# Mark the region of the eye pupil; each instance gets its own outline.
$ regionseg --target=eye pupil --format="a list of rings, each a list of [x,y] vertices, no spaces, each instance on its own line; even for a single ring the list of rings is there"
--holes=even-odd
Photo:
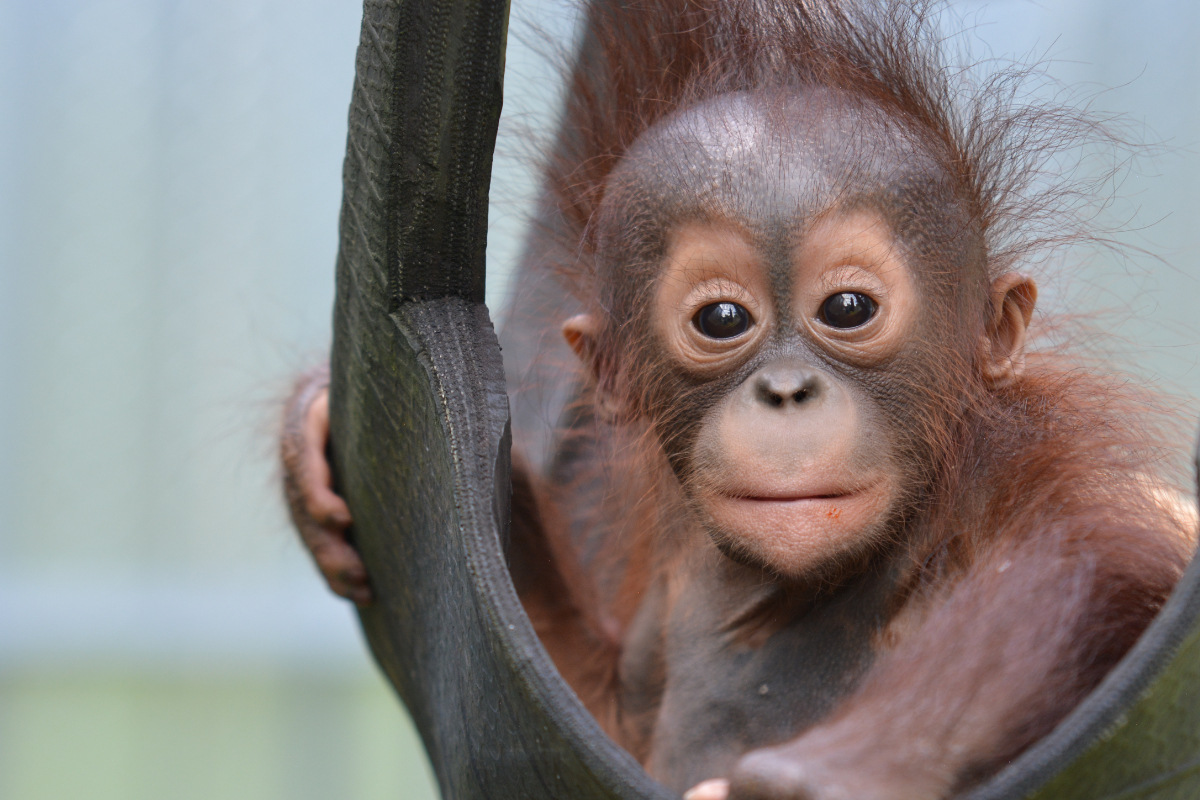
[[[843,292],[831,296],[825,301],[821,309],[821,318],[824,323],[835,328],[847,329],[861,326],[867,322],[873,317],[876,310],[876,304],[869,296],[856,292]]]
[[[726,339],[736,337],[747,331],[751,323],[749,312],[743,307],[736,303],[726,301],[707,305],[699,310],[693,320],[695,327],[707,337],[715,339]]]

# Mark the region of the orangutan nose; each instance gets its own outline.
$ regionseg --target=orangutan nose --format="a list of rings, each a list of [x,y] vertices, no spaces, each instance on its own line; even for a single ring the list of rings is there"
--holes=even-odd
[[[818,372],[799,364],[786,363],[766,366],[753,378],[754,394],[757,401],[767,407],[786,410],[806,405],[811,405],[822,396],[824,388],[824,381]]]

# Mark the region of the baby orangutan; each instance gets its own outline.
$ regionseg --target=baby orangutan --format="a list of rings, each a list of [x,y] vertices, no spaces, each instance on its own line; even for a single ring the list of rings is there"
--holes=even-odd
[[[1056,356],[1026,357],[1025,345],[1038,291],[1018,264],[1022,179],[1036,155],[1013,151],[1040,122],[1028,109],[957,99],[937,58],[936,32],[922,10],[908,4],[655,0],[631,7],[597,3],[590,17],[591,54],[576,71],[548,184],[556,195],[562,255],[525,269],[553,269],[584,313],[538,321],[542,331],[558,324],[584,370],[554,458],[543,471],[517,470],[510,561],[515,585],[549,653],[601,725],[661,782],[698,800],[765,798],[823,800],[938,800],[975,787],[1052,729],[1128,650],[1168,596],[1191,553],[1192,520],[1161,499],[1160,449],[1139,419],[1149,413],[1107,379]],[[321,449],[328,432],[320,377],[307,380],[289,408],[284,450],[293,514],[326,577],[338,592],[368,602],[366,574],[344,537],[349,513],[332,493]]]

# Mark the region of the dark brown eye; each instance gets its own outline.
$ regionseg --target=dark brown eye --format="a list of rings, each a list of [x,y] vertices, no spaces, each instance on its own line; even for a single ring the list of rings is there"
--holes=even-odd
[[[820,311],[820,320],[833,328],[846,329],[855,328],[865,324],[873,317],[876,311],[876,303],[869,297],[859,292],[843,292],[830,296],[823,304]]]
[[[694,326],[705,336],[715,339],[727,339],[736,337],[747,331],[752,321],[749,312],[737,303],[725,301],[707,305],[700,309],[693,319]]]

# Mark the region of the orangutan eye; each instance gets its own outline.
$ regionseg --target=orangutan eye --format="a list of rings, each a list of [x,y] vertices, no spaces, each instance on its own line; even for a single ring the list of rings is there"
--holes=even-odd
[[[728,339],[736,337],[746,332],[752,323],[749,311],[739,304],[727,301],[723,301],[703,306],[693,318],[693,325],[705,336],[714,339]]]
[[[846,329],[859,327],[867,323],[875,314],[877,307],[874,301],[866,295],[858,292],[841,292],[826,299],[821,308],[820,313],[821,321],[833,328]]]

